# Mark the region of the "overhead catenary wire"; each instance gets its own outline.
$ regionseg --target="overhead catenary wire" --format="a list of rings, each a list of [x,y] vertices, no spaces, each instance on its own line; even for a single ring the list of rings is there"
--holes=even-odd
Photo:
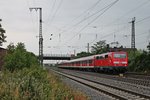
[[[141,19],[141,20],[138,21],[140,22],[136,21],[136,23],[139,23],[147,20],[148,19],[150,18],[145,18],[147,19],[143,18],[144,20]],[[109,35],[108,34],[105,38],[113,35],[110,35],[112,34]],[[117,32],[115,30],[115,32],[111,32],[113,33]],[[124,29],[125,28],[121,29],[124,30]],[[119,33],[118,29],[117,31]],[[63,36],[62,33],[61,36]],[[86,35],[86,32],[85,33]],[[59,34],[60,34],[60,33],[59,32]],[[83,33],[82,32],[82,34],[83,34]],[[139,36],[140,36],[140,35],[139,34]],[[124,38],[124,40],[125,40],[125,39]],[[61,42],[62,42],[62,41],[61,40]]]
[[[134,8],[120,17],[116,20],[114,21],[113,22],[117,21],[117,20],[121,19],[127,15],[133,12],[134,11],[135,11],[140,8],[144,6],[144,5],[149,3],[150,1],[150,0],[147,1]],[[142,19],[141,18],[138,22],[137,20],[136,23],[139,23],[144,21],[150,19],[150,16],[149,16],[147,17],[146,17]],[[95,40],[91,42],[90,43],[96,42],[95,41]],[[106,25],[105,26],[105,27],[109,25],[108,24]],[[125,30],[123,29],[125,28],[121,29],[121,30]],[[111,32],[114,33],[116,32]],[[114,27],[114,24],[113,25]],[[118,32],[119,32],[119,31],[118,30]],[[110,34],[111,34],[111,33],[110,32]],[[108,33],[108,35],[109,35],[109,34]],[[107,36],[107,35],[106,34],[106,36]],[[111,23],[112,23],[112,22],[111,22]]]
[[[88,19],[92,17],[100,12],[104,10],[105,12],[105,9],[108,9],[106,8],[112,5],[109,5],[105,7],[96,12],[91,15],[80,21],[74,25],[72,26],[74,27],[78,25]]]
[[[91,12],[100,2],[101,1],[103,0],[99,0],[95,3],[93,4],[95,5],[93,5],[89,8],[86,10],[81,14],[72,20],[72,22],[76,20],[82,16],[84,14],[88,12]]]
[[[145,32],[144,32],[136,34],[136,38],[142,35],[148,34],[148,31],[147,31]],[[122,42],[127,40],[125,39],[120,38],[120,40],[117,41],[120,41],[121,40]],[[130,34],[131,35],[126,35],[126,37],[130,37],[132,35]],[[123,35],[123,37],[124,37],[124,36]]]
[[[142,19],[141,18],[138,22],[137,20],[136,23],[138,23],[138,24],[149,19],[150,17],[149,15],[148,17],[146,17]],[[137,36],[139,36],[145,34],[145,32],[143,33],[137,34]],[[106,34],[106,37],[111,35],[112,34],[108,34],[107,36]],[[146,1],[145,5],[147,3]],[[125,28],[121,29],[124,30],[124,29]],[[113,31],[112,33],[114,33]],[[148,0],[148,2],[149,2],[149,1]],[[143,4],[144,4],[144,3],[143,2]],[[125,40],[125,39],[124,38],[124,40]]]
[[[49,13],[48,18],[48,19],[43,22],[48,22],[47,25],[48,26],[49,26],[50,21],[48,21],[52,18],[50,17],[52,12],[53,12],[54,9],[56,4],[56,0],[54,0],[53,4]],[[47,32],[47,28],[48,28],[47,26],[45,29],[45,34]]]
[[[137,23],[143,22],[144,21],[150,19],[150,16],[146,17],[136,22]]]
[[[44,21],[48,22],[46,21],[50,20],[51,17],[50,16],[51,14],[54,9],[56,2],[56,0],[54,0],[52,7],[48,16],[48,19]]]
[[[146,31],[141,33],[136,34],[136,38],[139,38],[137,37],[141,38],[142,37],[138,37],[142,35],[148,34],[148,31]],[[138,23],[143,21],[147,19],[150,17],[145,17],[147,18],[139,19],[141,20],[137,21]],[[122,43],[124,41],[128,42],[127,41],[126,39],[118,38],[120,39],[116,41],[120,41],[121,39]],[[130,34],[128,35],[126,35],[126,37],[130,37],[132,35]],[[137,42],[136,44],[138,44]],[[139,41],[139,43],[140,43],[140,42]],[[142,43],[143,43],[143,42],[142,41]],[[143,20],[143,19],[144,19],[144,20]]]
[[[71,22],[74,22],[75,21],[83,15],[88,12],[90,13],[100,2],[101,1],[103,0],[99,0],[95,3],[93,4],[95,5],[93,5],[81,14],[72,20]],[[85,18],[75,24],[70,27],[69,27],[61,32],[62,33],[67,32],[65,31],[73,30],[75,27],[76,26],[80,24],[94,15],[98,13],[97,12],[93,14],[92,15]],[[100,9],[99,13],[101,11]],[[67,26],[62,26],[65,27]]]
[[[138,45],[142,44],[143,46],[143,43],[147,43],[147,40],[145,40],[141,42],[137,42],[136,45]]]
[[[51,10],[52,12],[53,10],[53,14],[52,15],[50,13],[47,20],[46,19],[47,25],[45,29],[44,33],[47,33],[48,29],[49,26],[50,28],[50,24],[51,25],[53,20],[54,20],[55,17],[63,2],[63,0],[60,0],[59,4],[58,4],[57,8],[56,7],[57,3],[58,2],[55,2],[59,0],[54,0]],[[61,40],[61,34],[58,35],[59,39],[59,43]],[[57,35],[53,35],[53,39],[55,36]],[[53,40],[51,36],[50,39],[51,40]],[[55,8],[56,8],[56,10],[54,10]],[[52,17],[49,16],[51,15]],[[52,32],[52,34],[53,34],[53,33]]]
[[[88,12],[90,13],[100,3],[100,1],[102,1],[102,0],[98,0],[96,3],[94,3],[95,4],[90,7],[91,7],[86,10],[81,14],[78,17],[75,18],[71,21],[72,22],[76,21],[79,18],[84,14]],[[75,28],[75,26],[77,26],[77,23],[75,24],[74,25],[66,29],[67,29],[62,31],[62,32],[58,33],[61,34],[67,31],[72,30]],[[80,21],[80,23],[78,22],[79,25],[81,23],[83,22],[83,20],[87,20],[88,18],[87,19],[83,19]],[[66,27],[66,26],[63,26],[63,27]],[[59,43],[57,45],[59,45]],[[93,17],[91,16],[91,17]],[[92,15],[93,15],[93,14]],[[81,21],[82,21],[82,22]]]
[[[36,25],[34,23],[32,14],[30,12],[31,21],[33,25],[34,29]],[[30,5],[28,0],[26,0],[28,10],[30,7]],[[35,28],[34,30],[36,30]]]
[[[92,23],[96,20],[101,16],[109,9],[116,3],[120,0],[117,0],[115,1],[103,8],[103,12],[101,13],[92,20],[86,25],[79,30],[74,36],[64,43],[65,44],[69,41],[73,39],[75,37],[83,30]]]
[[[48,20],[47,28],[46,27],[45,34],[47,31],[47,29],[51,24],[53,20],[54,22],[54,19],[57,13],[61,6],[63,2],[63,0],[61,0],[58,5],[53,15],[52,16],[51,20],[49,22]],[[59,34],[59,43],[60,41],[60,35],[62,34]],[[53,5],[56,5],[55,2],[56,4],[56,0],[55,1]],[[54,9],[54,6],[53,7]]]
[[[100,38],[104,38],[107,37],[112,34],[115,33],[119,32],[127,28],[122,27],[124,28],[119,29],[121,30],[115,31],[106,35]],[[137,21],[136,22],[136,23],[140,23],[146,20],[150,19],[150,16],[143,18]],[[138,36],[146,33],[148,32],[142,32],[144,33],[136,34],[136,36]],[[95,42],[95,40],[91,42],[89,43],[91,44]],[[127,35],[130,36],[132,35]],[[126,24],[127,24],[127,23],[126,22]]]
[[[121,19],[135,11],[141,8],[145,5],[149,3],[150,1],[150,0],[147,0],[147,1],[137,6],[126,13],[121,16],[115,20],[105,25],[106,26],[108,26],[113,23]]]
[[[111,33],[103,37],[106,37],[111,36],[109,35],[113,33]],[[109,8],[108,7],[108,9],[109,9]],[[105,12],[105,11],[104,10],[104,12]],[[71,38],[71,40],[72,40],[72,39]]]
[[[51,21],[54,21],[54,19],[57,13],[61,6],[63,2],[63,0],[61,0],[58,5],[50,21],[48,22],[51,22],[47,25],[49,25],[53,22]]]
[[[111,36],[111,34],[122,31],[123,30],[127,28],[122,27],[124,28],[119,29],[121,30],[115,31],[113,32],[101,37],[101,38],[105,38],[109,36]],[[147,19],[149,19],[149,17],[145,17],[147,18],[140,19],[140,20],[136,22],[138,23],[143,21]],[[147,32],[142,32],[144,33],[140,33],[135,36],[137,36],[144,35],[142,34],[147,34]],[[94,41],[91,41],[93,42],[90,42],[91,45]],[[132,35],[127,35],[130,36]],[[80,34],[81,36],[81,33]],[[125,40],[125,39],[124,38],[124,40]]]

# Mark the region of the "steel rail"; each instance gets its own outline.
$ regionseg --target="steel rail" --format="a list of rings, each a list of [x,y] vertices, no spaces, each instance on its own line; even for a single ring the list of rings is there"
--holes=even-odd
[[[142,99],[146,100],[145,99],[149,100],[150,98],[150,96],[138,93],[128,90],[123,89],[116,87],[108,85],[98,82],[97,82],[87,79],[77,76],[68,74],[67,72],[67,74],[50,69],[56,73],[66,77],[73,80],[85,85],[99,91],[104,92],[102,93],[109,94],[111,96],[117,98],[115,99],[125,100],[132,99],[130,100],[134,99],[132,98],[133,97],[137,98],[135,99]],[[129,94],[127,95],[131,94],[129,95],[133,96],[130,98],[125,96],[122,96],[123,92],[125,93],[123,94]],[[111,91],[111,90],[122,92],[122,94],[121,92],[119,96],[118,94]],[[105,88],[107,87],[107,88],[106,90],[99,87],[102,86]],[[108,91],[108,87],[110,90],[110,91]]]

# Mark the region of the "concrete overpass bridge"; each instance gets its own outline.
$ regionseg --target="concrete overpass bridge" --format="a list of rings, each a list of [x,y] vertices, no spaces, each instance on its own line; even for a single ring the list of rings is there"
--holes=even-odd
[[[69,60],[75,56],[72,54],[43,54],[43,60]]]

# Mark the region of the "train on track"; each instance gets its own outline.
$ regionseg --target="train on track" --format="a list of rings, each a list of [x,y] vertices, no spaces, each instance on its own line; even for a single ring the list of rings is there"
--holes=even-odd
[[[105,72],[120,72],[122,73],[126,71],[128,66],[128,56],[127,52],[120,51],[118,52],[111,52],[100,54],[90,56],[86,57],[79,58],[70,60],[68,61],[62,62],[59,64],[59,68],[75,69],[86,70],[102,71]]]

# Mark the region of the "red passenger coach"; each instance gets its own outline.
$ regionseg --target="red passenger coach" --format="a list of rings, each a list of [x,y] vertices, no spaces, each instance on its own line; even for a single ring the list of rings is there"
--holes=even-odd
[[[121,72],[125,72],[128,65],[128,56],[126,52],[109,52],[107,53],[94,55],[86,57],[82,57],[82,58],[75,59],[68,61],[60,63],[59,66],[61,68],[79,69],[88,69],[98,71],[112,71]]]

